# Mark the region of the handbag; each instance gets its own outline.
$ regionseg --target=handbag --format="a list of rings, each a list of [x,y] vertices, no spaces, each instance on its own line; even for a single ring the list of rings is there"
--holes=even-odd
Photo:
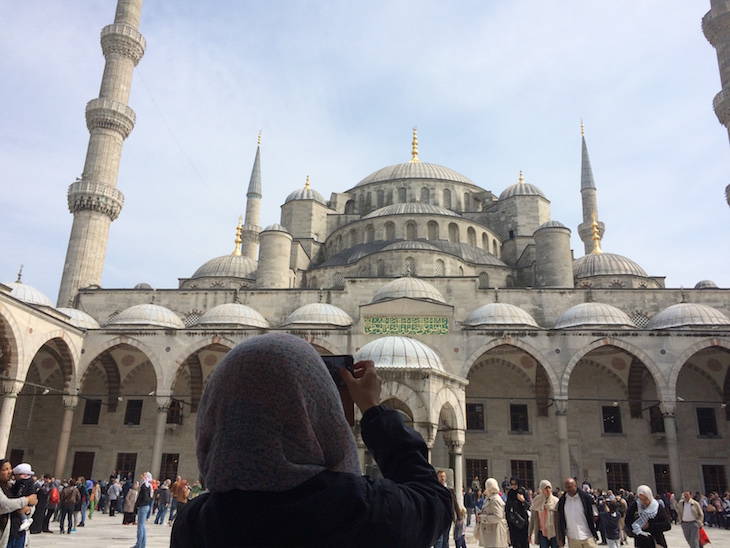
[[[510,508],[508,515],[508,522],[513,526],[519,529],[523,529],[526,525],[526,519],[513,508]]]
[[[699,531],[699,539],[701,546],[705,546],[710,543],[709,537],[703,527],[701,527]]]

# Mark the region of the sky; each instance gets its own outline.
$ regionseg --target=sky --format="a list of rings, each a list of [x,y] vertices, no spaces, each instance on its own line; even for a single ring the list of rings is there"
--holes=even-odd
[[[584,254],[576,229],[581,220],[580,176],[581,148],[580,124],[583,119],[598,195],[598,215],[606,226],[602,249],[634,259],[652,276],[666,276],[666,287],[691,287],[704,278],[730,288],[730,212],[723,193],[730,180],[730,148],[727,133],[712,111],[712,99],[721,89],[716,53],[701,32],[701,17],[710,9],[709,1],[661,0],[468,1],[240,1],[144,0],[140,30],[147,40],[147,52],[134,72],[129,105],[137,114],[137,125],[124,144],[117,188],[125,194],[124,209],[111,228],[101,286],[114,289],[146,282],[156,288],[174,288],[208,259],[232,253],[238,216],[245,212],[245,197],[260,130],[262,134],[262,228],[280,220],[280,204],[309,177],[311,186],[325,197],[351,188],[374,170],[410,160],[412,128],[417,125],[420,161],[447,166],[496,194],[518,181],[520,171],[551,200],[551,217],[570,227],[575,258]],[[37,0],[0,2],[0,282],[14,282],[23,263],[23,280],[56,301],[72,220],[67,208],[67,188],[82,172],[89,136],[84,117],[85,104],[98,96],[104,64],[99,41],[100,29],[114,21],[115,0]]]

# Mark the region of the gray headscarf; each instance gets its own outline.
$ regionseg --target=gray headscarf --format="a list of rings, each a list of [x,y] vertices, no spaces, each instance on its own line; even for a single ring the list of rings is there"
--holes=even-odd
[[[272,333],[249,339],[228,353],[213,372],[200,402],[196,427],[197,453],[199,467],[210,492],[234,490],[285,491],[297,486],[325,470],[339,471],[360,475],[358,452],[352,432],[345,418],[339,394],[320,356],[310,344],[295,336],[281,333]]]

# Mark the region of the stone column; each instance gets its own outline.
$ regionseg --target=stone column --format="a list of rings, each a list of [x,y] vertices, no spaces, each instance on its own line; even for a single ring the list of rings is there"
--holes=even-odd
[[[464,482],[463,459],[463,447],[465,440],[465,432],[462,430],[453,430],[444,433],[444,438],[449,448],[450,456],[450,461],[453,461],[454,477],[454,491],[459,505],[463,507],[463,490]]]
[[[67,395],[63,397],[64,412],[60,435],[58,444],[56,460],[54,471],[54,476],[58,479],[62,479],[66,463],[73,421],[74,411],[78,403],[78,396]]]
[[[150,470],[153,478],[164,480],[164,478],[159,478],[161,467],[161,461],[164,445],[165,430],[167,422],[168,412],[171,402],[170,397],[157,397],[157,407],[158,411],[157,416],[155,433]]]
[[[667,446],[672,490],[678,498],[682,492],[682,481],[676,424],[675,416],[676,406],[676,402],[661,402],[660,407],[663,416]]]
[[[13,417],[18,395],[22,387],[21,383],[13,381],[7,381],[3,383],[3,393],[4,395],[2,405],[0,409],[0,456],[6,455],[8,448],[9,438],[11,430]]]
[[[572,477],[570,472],[570,453],[568,435],[567,408],[568,401],[565,397],[564,399],[554,399],[558,444],[558,454],[560,477],[562,483],[567,477]]]

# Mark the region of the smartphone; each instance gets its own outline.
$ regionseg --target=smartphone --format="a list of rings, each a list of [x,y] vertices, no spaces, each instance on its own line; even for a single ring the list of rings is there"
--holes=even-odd
[[[354,374],[354,361],[352,355],[323,355],[322,358],[330,373],[332,378],[336,385],[341,398],[343,408],[347,422],[350,426],[354,426],[354,403],[347,387],[340,375],[339,370],[344,367],[349,370],[351,374]]]

